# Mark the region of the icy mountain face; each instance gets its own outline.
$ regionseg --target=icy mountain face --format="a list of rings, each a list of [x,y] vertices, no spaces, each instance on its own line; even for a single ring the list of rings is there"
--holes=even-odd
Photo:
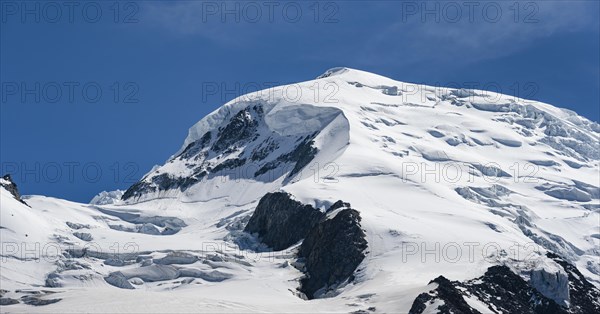
[[[223,194],[215,190],[223,180],[235,184],[241,181],[252,183],[262,183],[271,189],[288,183],[305,167],[316,160],[329,163],[328,155],[318,159],[322,147],[327,146],[327,151],[340,153],[348,142],[347,121],[339,109],[324,107],[318,107],[308,104],[303,105],[279,103],[275,105],[267,99],[231,103],[208,116],[192,128],[182,150],[168,160],[167,164],[154,170],[125,192],[122,199],[137,201],[152,198],[185,194],[195,198],[212,198],[224,195],[239,203],[256,200],[258,195],[253,194],[234,200],[232,194]],[[328,132],[339,130],[334,138],[329,138]],[[223,190],[238,189],[230,184],[224,183],[229,186]]]
[[[114,190],[116,191],[103,191],[94,197],[90,202],[90,204],[95,205],[105,205],[119,203],[123,197],[124,191],[118,190]]]
[[[214,190],[220,181],[268,184],[270,188],[287,185],[303,170],[310,172],[306,167],[319,162],[327,164],[337,159],[350,143],[350,138],[361,139],[368,137],[369,142],[353,142],[352,148],[377,151],[400,158],[407,157],[411,152],[430,162],[464,162],[477,176],[513,178],[526,175],[535,176],[540,168],[558,170],[563,167],[578,169],[582,167],[593,168],[600,158],[598,146],[600,126],[572,112],[540,103],[485,91],[441,88],[398,82],[369,73],[343,68],[328,70],[316,80],[293,85],[296,98],[290,99],[290,85],[246,95],[227,104],[203,119],[191,128],[182,148],[162,166],[156,168],[125,192],[123,199],[132,202],[162,197],[186,195],[196,199],[215,197]],[[598,198],[597,185],[570,179],[565,185],[541,181],[537,189],[555,198],[580,201],[590,201]],[[506,157],[528,169],[496,166],[499,157]],[[241,203],[254,200],[265,193],[257,193],[237,201]],[[373,154],[368,161],[374,164],[388,161]],[[530,156],[525,159],[512,156],[515,152]],[[413,158],[399,159],[403,161],[413,162]],[[504,151],[498,157],[494,154],[500,150]],[[402,129],[418,132],[401,132]]]
[[[3,241],[22,243],[51,241],[61,247],[59,257],[31,259],[12,245],[2,266],[4,297],[18,302],[10,308],[27,312],[25,289],[39,289],[39,301],[63,299],[40,309],[57,312],[62,309],[88,311],[85,300],[91,296],[98,300],[97,311],[205,311],[352,312],[441,312],[456,308],[469,312],[489,312],[497,308],[524,312],[548,309],[578,313],[600,310],[600,304],[592,302],[598,294],[599,276],[600,214],[599,125],[574,113],[542,103],[484,91],[421,86],[347,68],[335,68],[313,80],[249,94],[229,102],[191,127],[182,147],[163,165],[154,168],[123,194],[121,202],[106,203],[114,197],[102,194],[93,206],[38,196],[27,198],[28,208],[2,187],[1,233]],[[501,302],[507,295],[516,296],[514,302]],[[506,277],[519,284],[505,285]]]
[[[203,119],[191,128],[182,148],[165,165],[154,170],[124,193],[123,199],[131,203],[162,197],[180,197],[185,200],[204,201],[225,196],[231,204],[246,204],[282,187],[301,187],[301,193],[313,201],[324,201],[353,192],[346,183],[366,181],[373,177],[396,178],[404,184],[415,185],[434,193],[454,193],[463,198],[463,206],[483,205],[492,213],[510,219],[529,239],[546,248],[574,259],[586,253],[552,230],[536,231],[535,217],[541,214],[525,204],[533,200],[549,202],[558,208],[567,202],[580,210],[579,216],[598,209],[599,125],[571,112],[541,103],[484,91],[441,88],[403,83],[365,72],[344,68],[328,70],[316,80],[293,85],[295,92],[294,100],[290,99],[290,85],[254,93],[232,101]],[[329,192],[322,200],[311,189],[317,190],[326,185]],[[586,238],[598,232],[590,230]],[[591,244],[596,240],[583,240]]]

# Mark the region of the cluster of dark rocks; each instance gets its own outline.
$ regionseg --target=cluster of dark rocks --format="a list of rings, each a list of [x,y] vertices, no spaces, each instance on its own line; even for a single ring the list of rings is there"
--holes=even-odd
[[[3,181],[0,184],[1,187],[5,188],[8,192],[12,194],[15,199],[24,204],[28,206],[30,206],[22,199],[16,184],[12,179],[11,175],[10,174],[6,174],[2,177]]]
[[[264,117],[263,107],[259,105],[254,105],[243,109],[232,116],[227,123],[215,130],[206,132],[201,138],[187,145],[184,150],[173,159],[186,161],[186,165],[192,170],[192,174],[182,177],[167,173],[153,173],[149,174],[128,188],[122,196],[123,200],[139,198],[146,194],[172,190],[185,191],[193,185],[217,175],[230,175],[237,172],[231,170],[245,166],[249,169],[256,169],[252,174],[256,180],[272,180],[287,173],[287,180],[298,173],[313,160],[318,152],[314,140],[318,132],[287,137],[274,134],[261,134],[259,126]],[[268,160],[273,152],[289,141],[295,141],[288,151],[282,152],[275,158]],[[217,161],[205,161],[209,158],[221,156]],[[225,158],[232,154],[237,154],[237,158]]]
[[[520,276],[516,274],[507,266],[499,265],[490,267],[483,276],[463,282],[451,281],[441,275],[430,282],[438,285],[435,289],[421,294],[415,299],[409,313],[418,314],[433,310],[439,313],[482,313],[466,302],[465,297],[477,299],[486,305],[491,313],[600,313],[600,291],[594,285],[587,281],[577,268],[554,253],[548,253],[547,256],[562,266],[569,279],[569,304],[559,304],[552,299],[547,297]],[[426,309],[436,301],[440,301],[436,309]]]
[[[301,281],[299,290],[310,299],[317,297],[331,288],[343,283],[352,281],[354,273],[364,258],[367,247],[366,236],[360,225],[361,218],[359,212],[350,208],[350,204],[339,201],[334,204],[324,212],[309,205],[303,204],[293,199],[290,194],[279,192],[267,194],[261,198],[254,213],[243,231],[258,235],[261,242],[276,250],[282,250],[296,244],[303,239],[298,251],[298,257],[304,266],[305,277]]]

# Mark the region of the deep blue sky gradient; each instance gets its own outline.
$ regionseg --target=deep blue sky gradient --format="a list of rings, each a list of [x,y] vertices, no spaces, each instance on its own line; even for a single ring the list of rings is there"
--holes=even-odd
[[[11,171],[23,194],[40,194],[87,202],[100,191],[126,188],[157,164],[161,164],[182,145],[188,128],[234,95],[203,95],[202,85],[216,83],[234,89],[236,82],[245,90],[259,86],[278,85],[312,79],[331,67],[346,66],[381,74],[401,81],[440,85],[477,83],[481,86],[498,83],[504,93],[513,94],[515,86],[534,83],[537,91],[522,91],[521,95],[573,110],[594,121],[599,121],[600,85],[599,6],[597,1],[563,1],[537,2],[532,8],[521,4],[516,18],[509,2],[498,2],[504,10],[500,20],[493,22],[476,9],[471,22],[465,12],[456,22],[455,15],[430,2],[428,7],[438,11],[439,23],[433,15],[421,16],[420,2],[416,14],[409,14],[407,5],[397,1],[357,1],[335,2],[328,7],[321,1],[315,22],[314,1],[297,2],[304,12],[297,23],[277,8],[269,21],[263,1],[252,2],[262,8],[262,17],[254,24],[250,11],[242,12],[238,24],[233,16],[209,15],[201,1],[177,2],[144,1],[135,3],[140,10],[132,17],[138,22],[122,23],[123,17],[133,9],[120,2],[118,23],[114,23],[114,1],[97,2],[104,11],[98,23],[89,23],[76,8],[73,23],[68,20],[65,7],[57,23],[45,22],[43,12],[39,24],[31,16],[21,17],[22,2],[2,1],[0,79],[4,85],[0,113],[0,159],[3,172]],[[36,102],[33,95],[9,94],[5,88],[23,83],[32,88],[36,84],[75,82],[80,84],[73,102],[68,101],[63,85],[61,100],[56,103]],[[81,85],[96,81],[102,89],[102,98],[96,104],[81,98]],[[133,98],[138,103],[123,103],[124,85],[130,81],[140,89]],[[112,99],[114,82],[120,82],[121,93],[117,103]],[[15,16],[7,2],[20,5]],[[95,173],[98,167],[103,171],[101,177]],[[241,9],[248,2],[237,2]]]

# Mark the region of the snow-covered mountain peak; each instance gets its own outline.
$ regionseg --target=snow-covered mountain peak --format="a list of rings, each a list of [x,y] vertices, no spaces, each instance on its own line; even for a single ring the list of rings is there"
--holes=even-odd
[[[393,213],[421,216],[424,212],[438,212],[442,206],[451,212],[455,222],[433,220],[427,223],[429,241],[444,241],[446,233],[454,233],[456,226],[471,221],[484,229],[457,235],[457,239],[467,242],[476,232],[478,237],[513,242],[531,241],[545,248],[583,263],[593,262],[592,243],[586,240],[574,249],[575,238],[567,239],[560,225],[534,223],[561,212],[560,217],[584,219],[589,227],[581,239],[588,239],[598,232],[591,224],[590,211],[597,211],[599,177],[598,124],[573,113],[547,104],[486,91],[435,87],[401,82],[367,72],[346,68],[334,68],[313,80],[257,92],[232,100],[194,125],[182,148],[163,166],[155,169],[125,193],[123,198],[130,203],[166,197],[206,202],[223,197],[230,204],[244,205],[260,199],[265,193],[283,189],[301,201],[319,207],[340,199],[351,203],[364,214],[364,223],[378,232],[397,229],[405,219],[378,219]],[[408,227],[403,232],[420,234],[424,225],[415,229]],[[484,212],[462,211],[472,207],[488,209]],[[598,275],[599,266],[588,267],[590,274]],[[507,231],[516,228],[517,234]],[[568,204],[570,214],[564,208]]]
[[[338,75],[352,71],[356,71],[355,70],[345,67],[335,67],[326,71],[322,74],[316,77],[318,78],[315,79],[319,79],[333,76]]]
[[[246,202],[275,187],[309,177],[301,174],[303,168],[312,163],[334,163],[339,167],[334,174],[349,176],[375,172],[394,174],[407,179],[399,164],[420,163],[442,164],[452,162],[469,164],[480,163],[497,165],[484,171],[520,172],[524,169],[508,169],[518,163],[521,168],[530,163],[550,171],[552,177],[560,167],[568,171],[596,165],[600,156],[597,146],[600,130],[597,123],[550,105],[486,91],[444,88],[399,82],[379,75],[347,68],[333,68],[314,80],[256,92],[234,99],[201,120],[191,128],[182,148],[163,166],[150,172],[139,185],[125,194],[125,199],[171,195],[176,191],[184,192],[201,182],[202,188],[195,188],[185,195],[198,199],[197,190],[212,190],[216,186],[212,179],[227,176],[252,184],[256,182],[264,188],[242,200]],[[298,162],[302,149],[305,160]]]
[[[93,286],[108,294],[121,295],[142,289],[161,301],[168,299],[163,290],[179,294],[178,298],[214,304],[216,300],[226,300],[225,310],[275,310],[300,312],[374,310],[386,312],[421,312],[441,304],[484,311],[494,308],[506,312],[582,312],[599,308],[600,265],[597,258],[600,241],[600,178],[599,125],[573,112],[547,104],[486,91],[437,87],[401,82],[375,74],[347,68],[334,68],[313,80],[258,91],[230,101],[192,126],[180,150],[123,193],[121,202],[113,202],[120,192],[99,194],[90,205],[36,196],[27,199],[29,209],[2,188],[2,237],[17,241],[52,239],[69,248],[62,259],[27,268],[33,275],[24,279],[18,258],[2,266],[14,292],[26,286],[70,287]],[[87,247],[88,243],[111,245],[125,240],[138,246],[137,253],[109,256]],[[261,296],[274,293],[285,305],[266,306]],[[329,299],[308,301],[298,297]],[[22,221],[36,221],[35,228]],[[510,304],[501,302],[506,298],[516,301]]]

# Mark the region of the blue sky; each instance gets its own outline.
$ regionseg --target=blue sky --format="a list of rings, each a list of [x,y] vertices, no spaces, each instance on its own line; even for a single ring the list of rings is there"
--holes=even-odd
[[[401,81],[440,85],[500,86],[503,93],[515,94],[571,109],[594,121],[599,121],[600,88],[599,5],[597,1],[479,2],[470,8],[462,2],[402,2],[398,1],[288,2],[253,1],[221,3],[208,1],[74,2],[72,9],[57,1],[57,7],[34,1],[2,1],[0,8],[0,78],[2,82],[0,159],[3,172],[11,172],[23,194],[41,194],[87,202],[101,190],[125,189],[156,164],[160,164],[180,148],[190,126],[240,92],[255,90],[257,86],[270,86],[312,79],[331,67],[347,66],[381,74]],[[203,94],[203,87],[212,84],[231,91],[214,95]]]

